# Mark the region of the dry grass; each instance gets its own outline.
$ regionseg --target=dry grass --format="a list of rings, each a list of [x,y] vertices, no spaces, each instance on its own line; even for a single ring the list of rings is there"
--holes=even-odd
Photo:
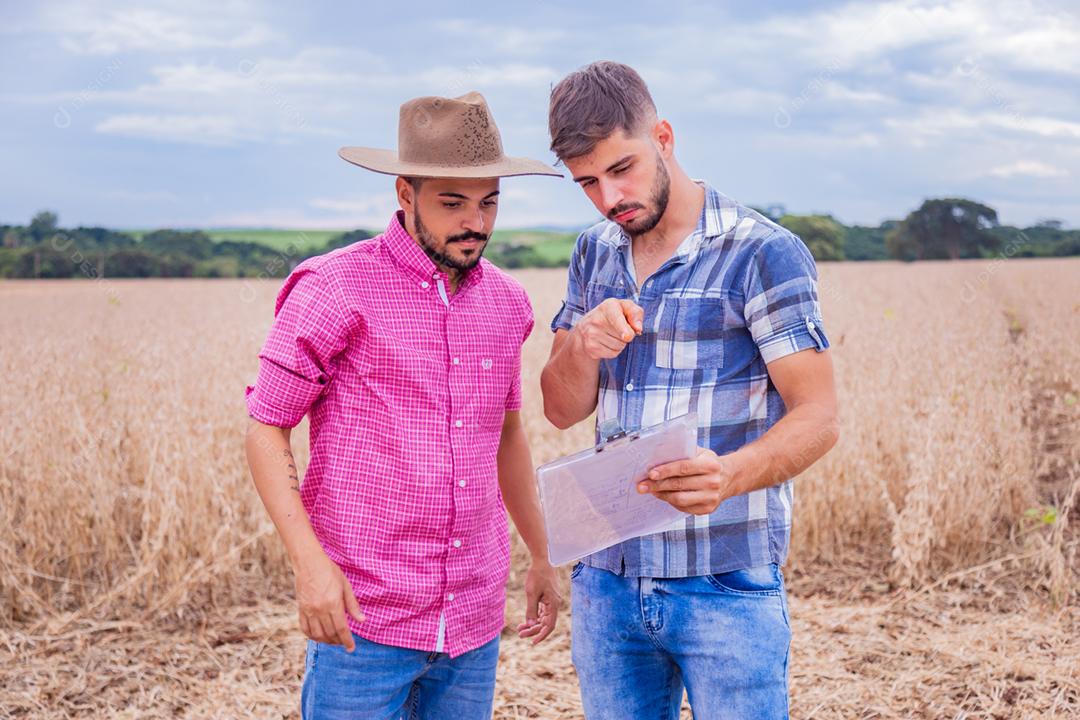
[[[1080,622],[1072,605],[1076,598],[1080,308],[1072,288],[1080,262],[1062,261],[832,265],[821,268],[826,328],[834,345],[843,415],[842,444],[796,482],[797,515],[790,572],[795,636],[792,666],[793,715],[800,717],[1066,717],[1080,712]],[[291,717],[302,658],[288,597],[289,573],[283,553],[248,478],[241,447],[246,422],[242,389],[254,377],[255,357],[269,324],[277,281],[91,281],[0,284],[0,367],[6,379],[0,394],[0,717]],[[579,707],[564,625],[558,636],[538,650],[505,636],[496,717],[576,717]],[[560,271],[520,272],[533,299],[539,326],[526,347],[526,420],[537,463],[589,444],[592,432],[585,424],[561,434],[543,420],[535,384],[551,339],[544,326],[558,305],[563,281]],[[510,614],[517,618],[520,578],[512,578]],[[303,429],[293,435],[302,464],[307,450]]]
[[[997,583],[961,587],[925,595],[859,595],[848,599],[792,595],[793,654],[791,664],[792,716],[798,718],[901,718],[922,717],[1033,718],[1074,717],[1080,705],[1079,649],[1080,614],[1074,609],[1058,614],[1017,606],[1022,593],[1015,588],[1003,591]],[[37,718],[296,718],[303,659],[303,639],[295,627],[293,606],[283,597],[208,609],[185,622],[78,621],[59,634],[0,629],[0,649],[6,660],[0,667],[0,717]],[[564,623],[544,645],[535,649],[508,633],[503,636],[495,718],[576,718],[582,715],[570,656],[568,626]],[[998,594],[1013,610],[972,604],[973,597]]]

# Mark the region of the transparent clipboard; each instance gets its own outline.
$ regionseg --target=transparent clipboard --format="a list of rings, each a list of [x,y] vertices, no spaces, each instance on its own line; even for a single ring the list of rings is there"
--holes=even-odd
[[[612,435],[593,448],[555,460],[537,468],[537,483],[547,532],[549,559],[552,564],[561,565],[629,539],[670,529],[688,515],[650,494],[639,494],[635,486],[657,465],[694,457],[697,445],[697,415],[689,413],[641,430]]]

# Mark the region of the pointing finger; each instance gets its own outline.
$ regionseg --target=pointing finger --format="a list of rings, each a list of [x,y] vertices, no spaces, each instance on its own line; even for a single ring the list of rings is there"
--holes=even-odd
[[[636,334],[640,335],[643,331],[644,309],[630,300],[622,300],[620,303],[625,320],[631,327]]]

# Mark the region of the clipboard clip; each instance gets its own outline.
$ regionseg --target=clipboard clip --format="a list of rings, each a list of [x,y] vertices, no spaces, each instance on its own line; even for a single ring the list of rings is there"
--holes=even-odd
[[[596,453],[602,452],[605,449],[606,445],[614,441],[629,437],[631,441],[637,439],[639,435],[638,431],[630,432],[622,428],[622,427],[617,419],[611,418],[599,424],[598,429],[601,439],[595,448]]]

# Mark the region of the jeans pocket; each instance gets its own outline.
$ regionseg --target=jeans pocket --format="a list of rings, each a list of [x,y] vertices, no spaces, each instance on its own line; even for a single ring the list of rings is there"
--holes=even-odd
[[[725,594],[743,596],[783,596],[783,580],[779,567],[775,562],[771,564],[739,569],[722,573],[705,575],[706,580],[713,588]]]

